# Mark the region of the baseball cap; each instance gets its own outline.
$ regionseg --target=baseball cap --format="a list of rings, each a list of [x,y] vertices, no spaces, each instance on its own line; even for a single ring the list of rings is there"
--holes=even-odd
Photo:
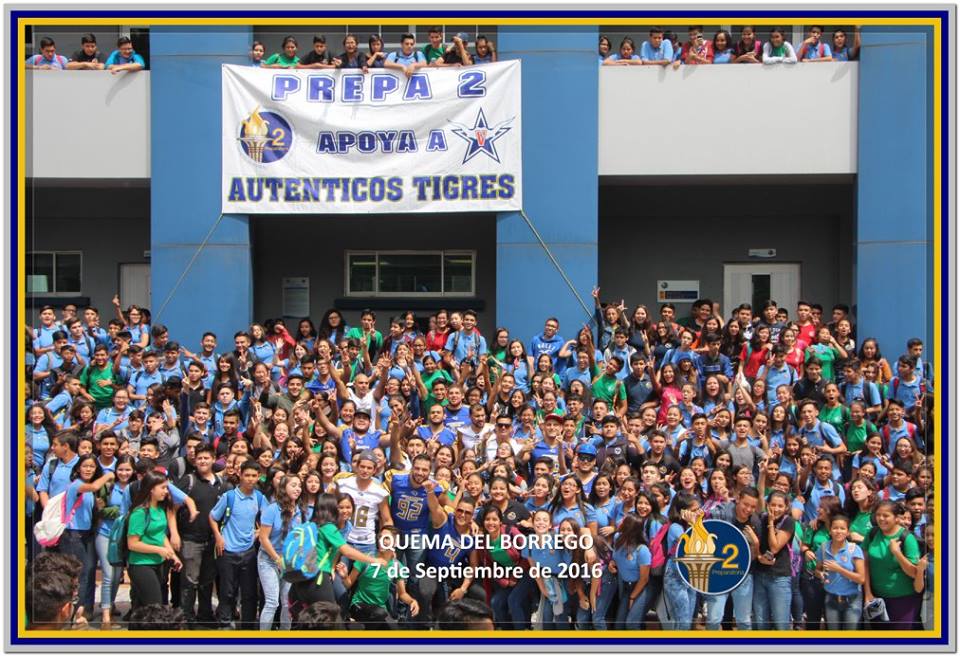
[[[355,411],[354,416],[362,415],[367,417],[369,418],[371,417],[371,413],[367,410],[363,408],[357,408]]]
[[[596,457],[597,453],[596,447],[591,443],[584,443],[578,447],[577,452],[578,455],[587,456],[591,456]]]
[[[561,422],[563,421],[563,417],[557,414],[553,413],[549,413],[544,417],[544,421],[552,421]]]

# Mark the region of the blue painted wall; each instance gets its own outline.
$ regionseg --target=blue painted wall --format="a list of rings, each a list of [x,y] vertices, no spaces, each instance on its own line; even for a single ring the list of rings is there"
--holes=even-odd
[[[150,34],[151,42],[151,291],[154,322],[168,326],[172,337],[194,350],[204,330],[212,330],[218,335],[221,351],[232,350],[232,333],[250,322],[253,304],[250,231],[247,216],[225,215],[178,286],[177,282],[220,214],[221,136],[221,67],[222,63],[245,64],[252,37],[250,28],[219,28],[153,27]]]
[[[522,58],[523,166],[524,209],[592,312],[590,291],[596,283],[598,259],[598,170],[597,165],[598,101],[597,29],[586,28],[508,26],[500,27],[498,47],[502,59]],[[556,315],[560,320],[562,336],[572,339],[588,317],[519,213],[501,213],[497,220],[497,322],[525,341],[542,330],[546,317]]]
[[[925,340],[927,355],[932,352],[933,291],[932,170],[932,35],[925,28],[910,32],[902,31],[864,32],[860,67],[857,241],[856,281],[858,309],[858,337],[876,336],[886,357],[891,363],[904,352],[907,339],[916,336]],[[919,126],[912,130],[903,126]]]

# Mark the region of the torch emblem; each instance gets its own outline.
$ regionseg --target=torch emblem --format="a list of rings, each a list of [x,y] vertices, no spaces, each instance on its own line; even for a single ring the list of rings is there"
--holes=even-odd
[[[240,140],[246,147],[247,153],[254,162],[259,163],[263,163],[264,148],[269,139],[268,134],[269,127],[267,121],[259,114],[259,105],[253,111],[248,119],[242,120],[243,128]]]
[[[679,539],[684,555],[676,560],[687,567],[689,584],[700,592],[709,592],[710,573],[714,566],[724,559],[716,556],[716,534],[709,532],[703,524],[703,515],[698,515],[689,533],[683,534]]]

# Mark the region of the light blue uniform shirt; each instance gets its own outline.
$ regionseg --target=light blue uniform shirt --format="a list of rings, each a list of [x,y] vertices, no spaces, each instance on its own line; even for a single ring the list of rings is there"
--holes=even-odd
[[[262,493],[255,489],[249,496],[244,494],[238,487],[222,495],[210,513],[210,517],[219,522],[224,517],[231,500],[233,500],[229,518],[221,530],[224,539],[226,551],[233,553],[241,553],[246,551],[254,545],[256,530],[256,520],[257,514],[263,511],[267,506],[266,500]]]

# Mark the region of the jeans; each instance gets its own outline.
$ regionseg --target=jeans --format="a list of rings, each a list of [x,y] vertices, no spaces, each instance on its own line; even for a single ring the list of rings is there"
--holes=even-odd
[[[696,609],[697,591],[681,579],[678,569],[678,564],[673,560],[668,560],[665,567],[663,589],[664,599],[670,616],[669,621],[664,622],[662,617],[661,622],[665,630],[687,630],[691,628],[693,616]]]
[[[271,630],[278,606],[281,611],[280,630],[289,630],[291,626],[288,598],[291,584],[283,580],[279,566],[262,549],[257,556],[257,567],[264,596],[264,604],[259,617],[260,631],[267,631]]]
[[[555,615],[553,608],[553,603],[545,596],[541,594],[540,607],[540,617],[542,626],[542,630],[565,630],[569,629],[569,621],[565,611]]]
[[[213,624],[215,621],[212,603],[213,587],[217,573],[214,555],[214,546],[212,541],[203,543],[183,540],[181,551],[181,558],[183,565],[181,572],[181,593],[180,608],[184,612],[187,622],[191,624],[197,621],[202,624]],[[198,608],[195,615],[194,607],[196,603]]]
[[[732,598],[734,615],[736,620],[737,629],[743,631],[751,630],[751,619],[753,608],[753,576],[749,574],[742,583],[732,591],[723,594],[706,596],[706,630],[720,630],[728,598]]]
[[[527,628],[529,618],[524,603],[528,590],[527,586],[523,585],[521,578],[515,586],[501,587],[494,582],[491,600],[491,605],[494,615],[494,620],[497,628],[501,628],[509,630],[523,630]]]
[[[791,577],[792,598],[791,605],[791,614],[795,626],[799,626],[803,623],[804,602],[800,588],[799,577]]]
[[[241,607],[241,622],[238,628],[252,630],[256,621],[257,601],[257,592],[256,545],[244,552],[232,552],[226,551],[216,560],[218,573],[220,577],[219,600],[217,611],[217,618],[221,627],[227,627],[232,623],[234,610],[237,604],[239,592]]]
[[[97,557],[95,547],[95,536],[93,532],[68,529],[63,532],[57,546],[60,553],[72,555],[80,560],[82,567],[79,578],[79,604],[83,606],[86,613],[92,613],[95,603]]]
[[[116,596],[117,590],[117,583],[121,579],[123,570],[121,568],[110,565],[107,555],[109,546],[109,536],[98,534],[95,538],[95,549],[102,573],[100,600],[100,605],[102,610],[109,610]]]
[[[800,588],[803,600],[806,617],[805,630],[821,630],[821,622],[824,616],[825,592],[823,587],[823,583],[818,577],[810,575],[806,573],[800,573]]]
[[[593,627],[595,630],[602,631],[607,629],[607,614],[618,592],[618,584],[617,575],[612,573],[608,569],[604,569],[600,582],[600,586],[597,597],[593,614]]]
[[[777,576],[762,572],[755,572],[753,576],[754,594],[753,598],[754,612],[754,629],[759,630],[781,630],[785,631],[790,629],[790,607],[792,595],[790,576]]]
[[[643,621],[652,591],[649,582],[631,605],[629,596],[637,583],[618,580],[619,601],[616,622],[618,630],[639,630],[643,628]]]
[[[397,557],[403,565],[407,567],[410,573],[406,586],[409,594],[418,602],[419,612],[417,616],[407,619],[404,623],[404,627],[413,629],[432,624],[431,600],[425,597],[421,590],[420,580],[417,576],[416,564],[425,562],[426,550],[421,548],[417,549],[407,548],[397,551]]]
[[[863,606],[862,594],[858,593],[852,596],[838,596],[827,592],[824,607],[828,630],[856,630],[862,614]]]

